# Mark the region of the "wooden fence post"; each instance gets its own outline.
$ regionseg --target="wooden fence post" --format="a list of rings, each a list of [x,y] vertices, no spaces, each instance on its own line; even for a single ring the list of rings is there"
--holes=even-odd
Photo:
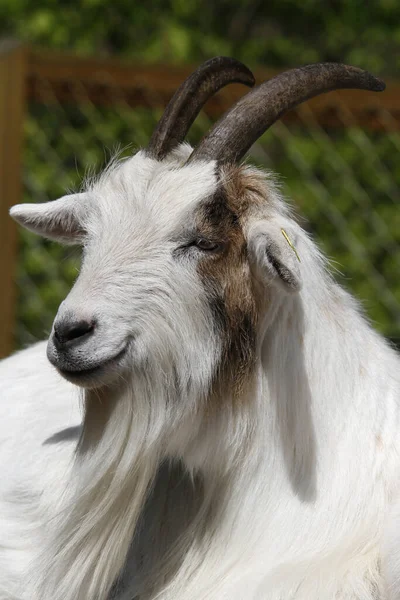
[[[0,47],[0,358],[6,356],[12,351],[14,340],[16,288],[15,281],[17,250],[16,227],[8,215],[9,208],[14,204],[20,202],[21,196],[21,165],[25,103],[25,82],[27,49],[16,43],[2,43]]]

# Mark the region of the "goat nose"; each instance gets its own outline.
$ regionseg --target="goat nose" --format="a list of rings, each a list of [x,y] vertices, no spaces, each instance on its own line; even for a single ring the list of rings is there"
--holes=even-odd
[[[81,341],[82,339],[93,333],[95,326],[95,322],[87,320],[76,320],[70,318],[54,323],[54,343],[59,347],[67,345],[70,342],[77,340]]]

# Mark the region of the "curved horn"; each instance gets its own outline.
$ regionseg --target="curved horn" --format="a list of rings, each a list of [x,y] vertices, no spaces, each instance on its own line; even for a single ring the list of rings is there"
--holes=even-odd
[[[384,83],[366,71],[350,66],[333,63],[317,63],[294,69],[282,73],[258,86],[243,97],[216,123],[210,131],[201,141],[188,160],[215,160],[221,163],[234,163],[240,160],[260,136],[288,110],[305,101],[315,96],[335,89],[350,88],[364,89],[374,91],[382,91],[386,88]]]
[[[152,135],[146,152],[153,158],[162,159],[175,147],[183,141],[191,125],[208,99],[224,86],[236,82],[252,87],[255,82],[254,76],[248,68],[240,62],[234,59],[226,57],[217,57],[205,62],[184,81],[172,97]]]

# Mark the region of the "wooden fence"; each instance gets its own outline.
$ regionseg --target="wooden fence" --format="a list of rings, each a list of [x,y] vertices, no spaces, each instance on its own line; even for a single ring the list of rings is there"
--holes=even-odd
[[[26,105],[30,102],[39,102],[51,107],[52,103],[76,103],[80,98],[91,101],[96,105],[112,105],[117,102],[119,93],[126,105],[133,107],[145,106],[162,108],[185,77],[192,71],[193,67],[185,67],[141,65],[108,59],[85,58],[39,50],[14,43],[2,43],[0,47],[0,279],[2,287],[0,295],[0,357],[8,355],[13,347],[16,291],[14,281],[17,256],[16,228],[8,215],[9,207],[19,202],[21,197],[21,159],[23,148],[23,135]],[[400,83],[389,82],[386,92],[382,95],[361,91],[338,91],[318,97],[285,116],[286,122],[311,121],[325,128],[346,126],[347,114],[352,125],[359,125],[365,128],[400,131]],[[243,86],[233,85],[223,90],[207,103],[205,111],[212,119],[216,118],[244,93]],[[255,69],[256,81],[262,81],[275,75],[276,71],[265,69]]]

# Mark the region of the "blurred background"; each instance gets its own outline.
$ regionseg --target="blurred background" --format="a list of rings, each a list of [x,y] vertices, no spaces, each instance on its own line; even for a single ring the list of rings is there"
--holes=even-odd
[[[185,76],[202,61],[219,54],[232,56],[246,63],[255,72],[258,82],[284,69],[316,61],[342,61],[370,70],[388,81],[388,90],[381,95],[364,92],[333,92],[301,106],[276,125],[253,146],[248,160],[280,174],[284,192],[296,207],[305,228],[309,230],[331,260],[336,278],[357,296],[375,327],[396,343],[400,342],[400,2],[396,0],[240,0],[184,0],[136,2],[125,0],[2,0],[0,7],[0,271],[0,355],[46,337],[59,304],[73,283],[79,266],[79,250],[66,249],[16,228],[7,216],[8,207],[16,202],[44,202],[78,189],[84,175],[100,170],[118,148],[126,155],[145,145],[168,99]],[[214,121],[243,91],[232,85],[208,103],[190,131],[189,140],[194,144]]]

